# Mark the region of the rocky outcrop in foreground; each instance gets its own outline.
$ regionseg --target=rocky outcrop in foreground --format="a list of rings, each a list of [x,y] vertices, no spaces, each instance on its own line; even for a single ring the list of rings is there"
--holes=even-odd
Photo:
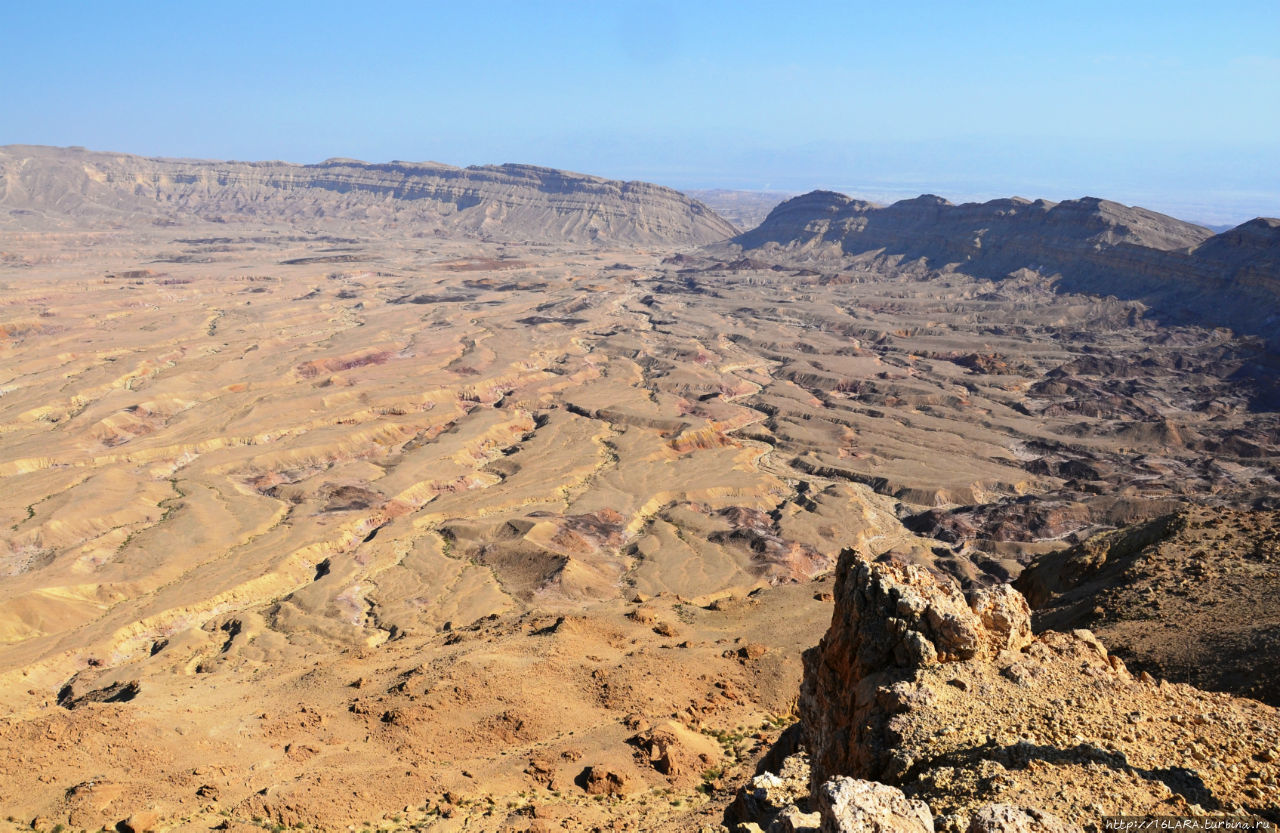
[[[925,195],[883,207],[828,191],[816,191],[791,199],[775,208],[760,226],[733,239],[743,250],[780,249],[805,257],[870,255],[911,261],[922,260],[933,270],[949,267],[980,277],[999,279],[1023,269],[1057,276],[1062,289],[1144,301],[1169,320],[1229,326],[1274,340],[1280,321],[1280,219],[1257,218],[1220,234],[1149,210],[1091,197],[1057,203],[1013,198],[955,205],[940,197]]]
[[[795,755],[782,768],[790,777],[757,776],[738,805],[767,809],[744,829],[848,831],[1042,831],[1099,830],[1106,815],[1252,815],[1280,821],[1280,714],[1265,704],[1133,674],[1087,630],[1031,635],[1029,609],[1021,596],[1007,585],[964,596],[954,583],[918,568],[865,563],[846,551],[839,562],[833,621],[821,644],[806,653],[800,712],[803,741],[811,756],[809,784],[798,774],[805,761]]]
[[[897,751],[887,723],[897,710],[911,706],[916,690],[911,687],[917,670],[945,663],[992,659],[1021,649],[1031,642],[1030,615],[1025,600],[1007,584],[979,590],[971,601],[920,567],[909,566],[899,570],[871,565],[845,555],[836,590],[837,602],[831,626],[820,645],[805,654],[805,676],[800,698],[800,710],[811,758],[814,793],[829,776],[850,774],[879,779],[903,773],[910,765]]]
[[[669,188],[642,182],[622,182],[535,166],[510,164],[459,168],[436,163],[397,162],[374,164],[335,158],[312,166],[280,162],[247,162],[149,158],[71,148],[10,146],[0,148],[0,208],[7,209],[3,222],[21,227],[159,222],[273,220],[314,222],[321,219],[362,222],[420,224],[425,231],[468,234],[502,240],[550,242],[596,242],[695,245],[722,240],[738,230],[699,202]]]

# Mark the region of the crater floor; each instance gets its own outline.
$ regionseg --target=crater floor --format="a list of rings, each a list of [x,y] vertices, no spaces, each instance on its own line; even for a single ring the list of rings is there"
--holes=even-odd
[[[1155,327],[1133,303],[1061,294],[1032,272],[996,282],[852,259],[837,271],[658,251],[450,241],[392,227],[378,233],[317,223],[316,230],[223,224],[108,232],[7,233],[0,237],[0,748],[0,807],[14,817],[93,830],[145,812],[183,829],[305,823],[316,827],[434,825],[441,829],[685,829],[718,819],[738,776],[792,718],[803,649],[817,642],[831,615],[824,577],[843,546],[877,559],[923,564],[974,585],[1010,579],[1029,559],[1107,528],[1156,516],[1189,499],[1232,507],[1264,506],[1279,493],[1275,364],[1257,344],[1221,330]]]

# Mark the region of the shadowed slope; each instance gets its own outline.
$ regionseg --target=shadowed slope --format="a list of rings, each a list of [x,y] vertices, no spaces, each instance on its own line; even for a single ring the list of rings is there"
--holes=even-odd
[[[815,191],[778,205],[761,226],[734,239],[744,250],[779,248],[815,257],[870,255],[924,261],[929,268],[949,267],[978,277],[1001,278],[1022,269],[1058,276],[1061,289],[1143,301],[1169,321],[1228,326],[1275,340],[1280,313],[1280,220],[1260,218],[1215,236],[1210,230],[1144,209],[1090,197],[1056,203],[1013,198],[955,205],[929,194],[882,207],[832,192]]]

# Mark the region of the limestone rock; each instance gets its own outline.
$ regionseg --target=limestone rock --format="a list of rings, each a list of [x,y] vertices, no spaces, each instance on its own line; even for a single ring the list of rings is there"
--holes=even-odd
[[[1081,828],[1064,822],[1055,816],[1035,809],[1021,808],[1006,804],[991,804],[981,809],[973,816],[967,829],[969,833],[1080,833]]]
[[[638,745],[648,751],[650,761],[656,770],[665,775],[672,776],[686,773],[690,768],[690,762],[675,733],[659,729],[645,733],[639,738]]]
[[[812,756],[811,786],[827,831],[830,782],[838,776],[872,779],[927,803],[949,830],[1052,832],[1078,830],[1071,821],[1108,814],[1185,815],[1209,806],[1263,808],[1274,816],[1280,781],[1268,748],[1280,734],[1277,711],[1264,703],[1133,676],[1090,630],[1046,631],[1029,638],[1026,605],[1008,586],[972,593],[966,605],[958,589],[916,568],[873,564],[845,556],[840,562],[832,625],[818,648],[808,651],[800,707],[806,745]],[[1241,743],[1241,732],[1254,733],[1255,741]],[[1165,773],[1177,773],[1177,782],[1167,783]]]
[[[821,817],[819,813],[804,813],[794,804],[783,809],[773,824],[769,829],[769,833],[819,833],[821,822]]]
[[[734,812],[737,818],[758,823],[768,829],[790,806],[799,805],[807,809],[809,793],[810,770],[807,757],[802,753],[786,757],[777,773],[764,772],[754,777],[741,791],[735,802]]]
[[[920,568],[865,563],[849,550],[839,558],[832,624],[819,646],[805,653],[805,673],[799,707],[811,756],[813,789],[832,775],[847,774],[878,779],[886,777],[892,743],[884,737],[885,722],[892,713],[910,708],[914,695],[908,683],[914,669],[939,663],[991,656],[1024,647],[1031,640],[1029,608],[1016,591],[1004,586],[980,591],[968,602],[957,586]]]
[[[640,750],[653,768],[673,782],[696,780],[719,759],[722,754],[717,744],[708,736],[692,731],[675,721],[667,720],[656,726],[642,730],[627,741]]]
[[[152,811],[145,811],[132,814],[129,818],[118,823],[116,829],[125,833],[150,833],[156,829],[160,821],[159,813]]]
[[[969,604],[982,622],[988,649],[995,653],[1020,650],[1030,644],[1032,640],[1030,609],[1026,599],[1010,585],[1000,584],[977,591],[970,599]]]
[[[822,833],[934,833],[933,817],[925,802],[907,799],[899,789],[879,783],[839,776],[823,784],[817,794]]]
[[[608,769],[593,766],[585,769],[581,777],[583,788],[588,795],[623,795],[630,789],[630,780],[624,774]]]

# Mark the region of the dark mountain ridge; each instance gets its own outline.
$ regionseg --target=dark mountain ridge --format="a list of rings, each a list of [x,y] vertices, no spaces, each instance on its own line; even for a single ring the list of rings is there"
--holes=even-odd
[[[1228,326],[1267,338],[1275,349],[1280,343],[1280,219],[1258,218],[1216,235],[1208,229],[1145,209],[1090,197],[1058,203],[1011,198],[957,205],[928,194],[882,207],[829,191],[814,191],[778,205],[760,226],[731,240],[745,250],[780,249],[796,255],[825,256],[875,255],[925,261],[930,268],[950,267],[980,277],[998,279],[1023,268],[1058,276],[1061,289],[1142,301],[1167,320]]]

